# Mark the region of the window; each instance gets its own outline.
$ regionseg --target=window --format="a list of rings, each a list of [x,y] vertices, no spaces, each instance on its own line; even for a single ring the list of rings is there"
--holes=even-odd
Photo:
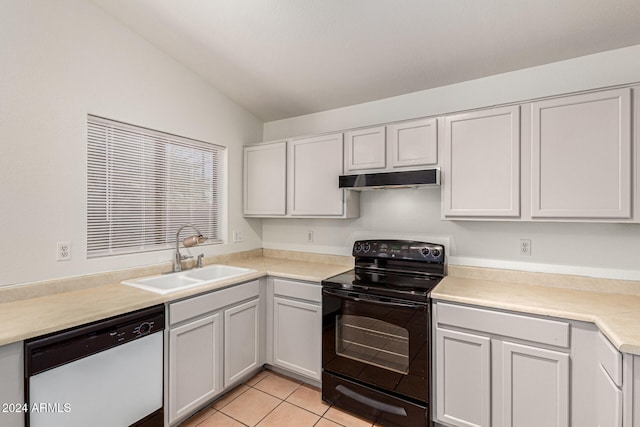
[[[219,146],[88,115],[88,139],[87,254],[89,258],[173,248],[175,244],[175,235],[179,227],[188,223],[193,224],[209,239],[207,243],[222,244],[222,227],[224,192],[223,180],[227,149]],[[192,234],[193,230],[186,228],[185,233]]]

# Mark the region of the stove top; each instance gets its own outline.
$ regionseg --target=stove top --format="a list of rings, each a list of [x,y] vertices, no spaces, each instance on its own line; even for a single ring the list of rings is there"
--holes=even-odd
[[[326,279],[321,283],[324,287],[396,297],[402,297],[414,300],[424,300],[441,279],[445,276],[445,253],[443,245],[422,242],[395,240],[366,240],[354,242],[353,253],[355,260],[355,269]]]

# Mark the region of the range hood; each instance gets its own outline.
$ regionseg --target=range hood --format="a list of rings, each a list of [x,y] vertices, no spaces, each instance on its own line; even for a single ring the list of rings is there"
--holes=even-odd
[[[339,188],[358,190],[397,188],[417,188],[438,185],[440,184],[440,171],[437,167],[430,169],[399,172],[376,173],[352,175],[343,175],[339,177]]]

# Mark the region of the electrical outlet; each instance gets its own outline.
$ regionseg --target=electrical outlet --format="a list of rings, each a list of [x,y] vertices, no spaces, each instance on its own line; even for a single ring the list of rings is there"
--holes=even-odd
[[[308,243],[312,243],[314,240],[314,234],[313,230],[308,230],[306,236],[306,240]]]
[[[531,256],[531,240],[529,239],[520,239],[519,248],[519,252],[520,256]]]
[[[56,257],[57,261],[66,261],[71,260],[71,249],[70,242],[57,242],[57,255]]]
[[[235,243],[242,242],[244,239],[244,235],[242,231],[238,230],[234,230],[233,233],[233,242]]]

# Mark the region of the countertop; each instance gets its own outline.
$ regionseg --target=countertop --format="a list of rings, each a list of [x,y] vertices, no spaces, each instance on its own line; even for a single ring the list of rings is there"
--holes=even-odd
[[[319,262],[307,259],[292,259],[263,256],[254,256],[235,259],[231,258],[224,260],[224,264],[254,269],[255,272],[216,283],[169,294],[163,295],[120,284],[121,279],[116,282],[36,296],[32,296],[0,304],[0,345],[7,344],[46,334],[140,309],[177,300],[259,278],[269,275],[319,283],[323,279],[346,271],[353,268],[349,257],[329,257],[327,261],[320,256],[320,260],[330,262]],[[0,290],[0,301],[9,300],[11,290]],[[31,295],[48,291],[29,290]],[[96,279],[88,277],[87,283]],[[53,288],[56,284],[50,284],[48,288]],[[8,297],[3,299],[3,293]]]
[[[594,322],[600,330],[621,352],[640,355],[640,294],[640,283],[592,279],[575,276],[558,276],[563,280],[559,280],[553,275],[511,272],[508,277],[500,277],[500,274],[488,274],[492,280],[483,279],[481,269],[469,269],[457,267],[457,271],[443,279],[432,293],[432,299],[468,304],[478,306],[579,321]],[[551,278],[551,283],[544,280]],[[531,284],[534,280],[539,284]]]
[[[223,264],[249,268],[256,271],[232,279],[183,291],[162,295],[119,284],[123,279],[154,275],[166,270],[171,265],[91,276],[63,279],[43,284],[22,286],[12,289],[0,289],[0,308],[0,346],[159,304],[167,303],[269,275],[319,283],[322,279],[353,269],[353,259],[349,257],[269,250],[265,249],[209,259],[204,264]],[[608,280],[583,277],[454,266],[449,266],[448,276],[444,278],[432,293],[434,299],[538,315],[595,323],[598,327],[621,352],[640,355],[640,282]]]

